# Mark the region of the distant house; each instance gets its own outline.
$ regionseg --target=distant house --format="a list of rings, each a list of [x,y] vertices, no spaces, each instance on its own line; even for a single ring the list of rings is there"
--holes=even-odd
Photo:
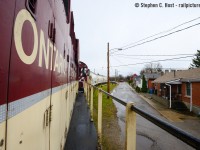
[[[154,86],[152,82],[153,81],[162,75],[158,73],[144,73],[145,78],[147,82],[147,88],[150,89],[154,89]],[[137,86],[141,88],[142,88],[142,76],[138,76],[135,78],[136,86]]]
[[[134,80],[138,75],[137,74],[133,74],[130,78],[130,80]]]
[[[193,111],[199,114],[200,112],[200,68],[195,68],[197,69],[192,69],[181,71],[177,71],[169,72],[153,81],[155,88],[156,91],[158,96],[161,96],[169,100],[171,105],[171,101],[176,100],[183,101],[190,110],[190,111],[194,110]]]
[[[142,81],[141,76],[137,76],[136,78],[135,76],[135,85],[139,87],[140,88],[142,88]]]
[[[159,73],[144,73],[145,78],[147,82],[147,88],[150,89],[154,89],[154,86],[152,82],[153,81],[162,75]]]
[[[137,74],[133,74],[130,78],[131,81],[133,86],[136,86],[136,78],[139,76]]]

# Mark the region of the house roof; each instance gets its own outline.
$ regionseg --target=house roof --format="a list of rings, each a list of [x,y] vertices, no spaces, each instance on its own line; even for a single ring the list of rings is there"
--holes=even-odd
[[[157,73],[144,73],[145,78],[148,79],[155,79],[161,76],[161,74]]]
[[[153,81],[153,83],[166,83],[166,82],[179,80],[183,82],[191,82],[200,81],[200,68],[194,68],[196,69],[191,69],[187,70],[177,71],[169,72],[160,77]]]
[[[141,80],[141,76],[140,75],[136,77],[135,78],[136,82],[137,81]]]

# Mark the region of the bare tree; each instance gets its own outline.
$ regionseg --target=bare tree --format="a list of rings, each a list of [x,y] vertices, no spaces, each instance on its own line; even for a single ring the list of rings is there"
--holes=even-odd
[[[162,72],[162,65],[158,62],[159,63],[155,63],[154,66],[154,71],[157,72]]]
[[[142,70],[140,72],[141,76],[142,75],[145,73],[158,73],[162,72],[162,66],[159,62],[157,63],[152,63],[146,64]]]
[[[145,72],[149,73],[153,73],[154,69],[154,64],[152,63],[148,63],[150,64],[146,64],[144,68],[145,68]]]

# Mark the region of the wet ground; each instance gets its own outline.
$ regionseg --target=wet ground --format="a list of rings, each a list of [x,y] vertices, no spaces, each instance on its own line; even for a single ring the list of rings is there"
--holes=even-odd
[[[75,104],[71,122],[70,125],[69,134],[68,132],[67,140],[65,146],[65,150],[96,150],[97,148],[97,134],[96,130],[94,126],[94,123],[90,121],[90,115],[89,108],[88,108],[86,100],[83,93],[78,93]]]
[[[171,149],[176,150],[191,150],[194,148],[192,148],[175,137],[171,135],[145,119],[137,114],[137,150],[167,150]],[[170,123],[170,121],[158,111],[150,105],[136,93],[132,90],[132,88],[126,83],[120,83],[113,91],[112,95],[113,95],[125,101],[126,102],[134,102],[135,105],[148,113],[153,115]],[[196,134],[200,133],[200,129],[199,128],[200,122],[196,121],[192,122],[193,121],[188,119],[189,120],[185,120],[182,122],[172,122],[179,127],[182,127],[182,129],[187,128],[187,131],[190,131],[195,133]],[[121,128],[121,133],[122,131],[121,138],[125,140],[125,107],[118,103],[114,101],[118,111],[117,113],[119,124]],[[193,129],[193,127],[190,128],[189,123],[190,125],[191,121],[194,125],[198,125],[198,127]],[[198,132],[197,131],[198,128]]]

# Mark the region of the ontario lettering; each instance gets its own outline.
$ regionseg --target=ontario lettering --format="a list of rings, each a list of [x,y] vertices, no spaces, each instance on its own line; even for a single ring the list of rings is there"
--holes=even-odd
[[[46,44],[45,42],[44,31],[41,29],[39,32],[39,37],[37,27],[34,20],[28,11],[24,9],[21,9],[17,15],[14,26],[14,38],[16,50],[18,55],[22,62],[28,65],[30,65],[34,63],[36,60],[38,52],[39,54],[38,63],[38,67],[43,67],[44,65],[46,69],[55,71],[61,73],[66,74],[67,64],[66,60],[64,60],[63,56],[60,54],[58,50],[53,44],[49,38],[46,39]],[[32,27],[34,35],[34,42],[33,49],[31,55],[27,55],[23,47],[22,38],[22,29],[25,22],[25,21],[29,21]],[[54,61],[53,58],[53,53],[55,53],[55,59]],[[53,69],[53,64],[54,64],[54,68]],[[53,61],[55,62],[53,63],[52,63]],[[39,49],[38,47],[39,45]]]

